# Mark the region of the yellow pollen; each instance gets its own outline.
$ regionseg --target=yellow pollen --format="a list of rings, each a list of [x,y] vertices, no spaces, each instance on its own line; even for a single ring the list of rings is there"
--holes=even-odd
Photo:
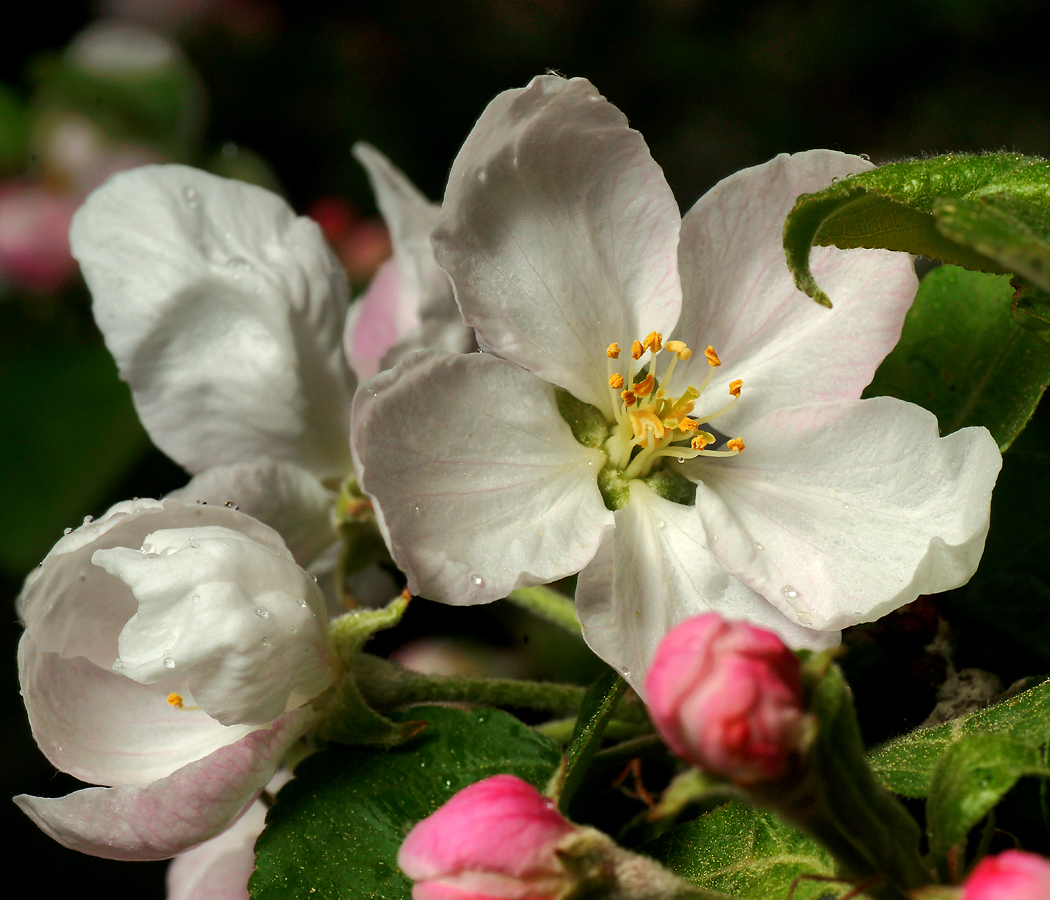
[[[680,361],[688,360],[692,356],[692,352],[684,342],[675,340],[665,342],[663,349],[676,355]]]
[[[636,395],[630,391],[625,390],[621,393],[621,397],[624,402],[625,406],[630,407],[636,403],[637,399]]]
[[[621,351],[620,345],[614,341],[608,346],[606,353],[608,358],[614,359],[618,359]]]
[[[677,429],[684,432],[693,432],[697,431],[699,427],[699,423],[695,420],[687,418],[684,418],[677,422]]]
[[[735,438],[727,442],[727,448],[738,454],[744,450],[745,448],[744,442],[739,438]]]
[[[641,342],[636,340],[632,344],[631,351],[631,355],[634,360],[638,360],[644,352]]]
[[[171,692],[166,699],[168,704],[176,708],[183,709],[183,699],[181,695],[175,692]]]
[[[655,386],[655,377],[650,371],[642,381],[634,384],[633,389],[634,394],[638,397],[646,397],[652,392]]]
[[[654,331],[649,333],[642,343],[643,349],[652,351],[654,354],[660,351],[662,347],[662,334]]]
[[[710,443],[707,439],[706,433],[700,433],[691,440],[691,447],[695,450],[702,450]]]
[[[666,435],[666,428],[657,415],[650,409],[642,409],[629,413],[635,437],[639,439],[646,439],[650,437],[660,440]]]
[[[610,387],[615,390],[618,390],[623,387],[624,381],[622,375],[615,373],[610,376],[608,383]]]
[[[713,347],[709,345],[704,352],[709,364],[713,367],[717,367],[721,365],[721,362]]]
[[[737,397],[740,395],[742,386],[742,380],[737,379],[731,382],[729,386],[729,391],[732,396]]]

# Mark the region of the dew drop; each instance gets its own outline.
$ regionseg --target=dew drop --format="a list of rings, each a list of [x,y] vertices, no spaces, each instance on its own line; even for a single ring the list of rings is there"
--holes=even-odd
[[[805,627],[812,627],[813,619],[812,615],[804,613],[798,613],[797,619],[799,624]]]
[[[451,779],[447,778],[444,781],[444,785],[446,789],[450,789],[452,783]]]
[[[318,579],[316,575],[310,574],[310,577],[314,584],[318,583]]]
[[[658,522],[658,527],[663,530],[666,526],[666,522],[662,520]]]
[[[270,613],[269,610],[262,607],[254,609],[254,614],[259,617],[264,619],[268,617]]]
[[[484,184],[487,180],[487,174],[484,170],[480,170],[477,175],[477,179],[479,183]]]
[[[193,604],[195,604],[199,603],[201,598],[199,594],[194,594],[191,599]]]
[[[90,524],[93,520],[93,516],[89,515],[88,515],[84,517],[83,522],[84,525]]]
[[[290,626],[289,627],[289,632],[291,633],[295,633],[298,631],[297,630],[296,626],[292,625]]]
[[[630,679],[631,675],[631,671],[629,669],[625,668],[621,670],[622,674],[625,679]]]
[[[798,595],[798,591],[791,585],[784,585],[781,591],[784,597],[790,599],[795,599]]]
[[[298,605],[302,608],[306,608],[307,606],[307,601],[303,598],[299,598],[297,601]]]
[[[112,664],[112,669],[121,669],[125,666],[121,658],[117,657]]]
[[[68,534],[72,533],[73,529],[74,528],[68,527],[67,526],[64,530],[64,535],[68,535]]]
[[[681,456],[677,458],[678,463],[684,463],[685,461],[685,457]]]
[[[173,669],[175,666],[175,661],[172,656],[166,656],[163,661],[165,668],[169,669]]]
[[[194,541],[192,539],[189,544],[190,549],[199,549],[200,544]]]
[[[761,551],[764,550],[764,546],[760,543],[755,542],[754,547],[757,551]]]
[[[270,642],[268,637],[264,637],[262,640],[262,646],[269,646]]]
[[[476,574],[471,574],[470,579],[471,583],[475,586],[480,587],[484,585],[484,579],[480,575]]]
[[[191,187],[186,187],[183,191],[183,195],[187,206],[191,209],[198,209],[198,195],[195,189]]]

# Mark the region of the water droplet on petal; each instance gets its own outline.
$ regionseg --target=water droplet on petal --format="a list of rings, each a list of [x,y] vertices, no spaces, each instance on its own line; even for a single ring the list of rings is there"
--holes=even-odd
[[[269,646],[270,642],[268,637],[264,637],[262,640],[262,646]]]
[[[302,608],[306,608],[307,606],[307,601],[303,598],[299,598],[297,601],[298,605]]]
[[[678,463],[684,463],[686,458],[681,456],[677,458]]]
[[[201,598],[199,594],[194,594],[191,599],[193,604],[195,604],[199,603]]]
[[[794,599],[798,597],[798,591],[791,585],[786,584],[782,587],[781,591],[784,597],[790,599]]]
[[[764,550],[764,546],[760,543],[755,542],[754,546],[756,550],[760,551]]]
[[[626,668],[621,670],[624,679],[630,679],[631,675],[631,671]]]
[[[83,522],[84,525],[90,524],[93,520],[93,516],[89,515],[88,515],[84,517]]]
[[[165,668],[169,669],[173,669],[175,666],[175,661],[172,656],[166,656],[163,661]]]
[[[666,522],[662,520],[658,522],[658,527],[663,530],[666,526]]]
[[[259,617],[264,619],[268,617],[270,613],[267,609],[260,607],[254,610],[254,614]]]
[[[185,187],[183,191],[183,195],[187,206],[191,209],[198,209],[198,196],[196,190],[191,187]]]
[[[125,666],[121,658],[117,657],[112,664],[112,669],[121,669]]]
[[[476,587],[480,587],[484,585],[484,579],[480,575],[476,574],[471,574],[470,579],[471,583]]]
[[[68,535],[68,534],[72,533],[73,529],[72,527],[66,527],[64,530],[64,535]]]

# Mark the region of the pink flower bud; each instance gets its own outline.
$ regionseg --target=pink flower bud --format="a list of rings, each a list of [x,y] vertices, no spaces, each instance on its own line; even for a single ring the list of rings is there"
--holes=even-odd
[[[804,718],[798,659],[777,635],[743,622],[730,622],[711,612],[688,620],[669,631],[659,646],[646,679],[647,701],[652,719],[669,747],[679,756],[697,766],[743,785],[778,779],[786,773],[799,746]]]
[[[58,290],[75,272],[76,264],[70,253],[68,231],[75,207],[73,201],[42,186],[29,183],[9,182],[0,188],[0,274],[19,286],[42,292]]]
[[[1007,850],[995,856],[988,856],[981,860],[967,879],[962,889],[960,900],[1047,900],[1050,896],[1050,861],[1036,854],[1015,850]]]
[[[566,885],[566,875],[554,851],[558,843],[576,829],[533,787],[515,776],[503,774],[487,778],[462,790],[437,811],[416,825],[409,833],[400,849],[398,861],[403,871],[415,881],[412,900],[544,900],[557,896]]]

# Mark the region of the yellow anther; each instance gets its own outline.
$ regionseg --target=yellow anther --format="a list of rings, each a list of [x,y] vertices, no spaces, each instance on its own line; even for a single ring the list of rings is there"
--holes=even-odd
[[[655,377],[650,371],[642,381],[634,384],[633,389],[634,394],[638,397],[646,397],[652,392],[655,386]]]
[[[701,432],[691,440],[690,444],[693,450],[703,450],[710,442],[707,438],[707,434],[702,432]]]
[[[621,397],[626,407],[631,407],[636,403],[637,397],[630,391],[626,390],[621,393]]]
[[[166,700],[168,704],[176,708],[183,709],[183,699],[181,695],[175,692],[171,692],[167,697]]]
[[[694,432],[698,430],[699,426],[698,422],[696,420],[688,418],[682,418],[676,425],[677,429],[683,432]]]
[[[745,448],[744,442],[739,438],[735,438],[728,441],[726,446],[730,450],[738,454],[744,450]]]
[[[631,351],[631,355],[634,360],[638,360],[644,352],[641,342],[636,340],[632,344]]]
[[[692,356],[692,352],[684,342],[676,340],[671,340],[664,344],[663,349],[676,355],[680,361],[688,360]]]
[[[615,390],[623,388],[624,380],[621,374],[615,373],[610,376],[608,382],[610,387]]]
[[[731,382],[729,386],[729,391],[731,395],[735,397],[739,397],[741,392],[742,384],[742,380],[738,379]]]
[[[721,365],[721,362],[716,352],[713,347],[709,345],[704,352],[709,364],[713,367],[717,367]]]
[[[646,439],[650,438],[661,439],[666,435],[666,428],[657,415],[650,409],[640,409],[629,414],[635,437],[639,439]]]
[[[608,358],[614,359],[618,359],[621,351],[620,344],[614,342],[609,345],[606,352]]]
[[[642,343],[645,350],[649,350],[654,354],[660,351],[662,347],[662,334],[654,331],[649,333]]]

